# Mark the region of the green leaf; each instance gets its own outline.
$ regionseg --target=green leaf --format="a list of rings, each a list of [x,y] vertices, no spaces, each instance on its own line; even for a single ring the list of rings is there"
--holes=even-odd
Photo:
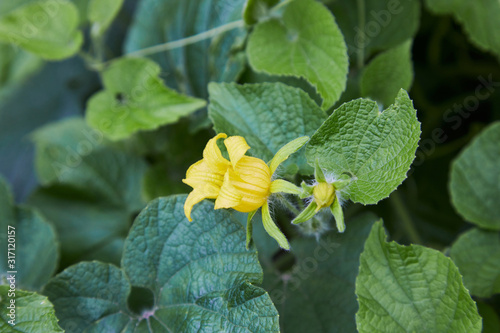
[[[251,147],[249,153],[266,161],[270,161],[280,148],[289,142],[299,137],[313,134],[326,118],[326,113],[315,104],[304,91],[278,83],[269,83],[245,85],[210,83],[209,88],[210,96],[209,115],[217,132],[223,132],[229,135],[238,135],[243,136]],[[293,163],[297,164],[303,173],[312,173],[312,169],[307,163],[302,153],[295,153],[282,165],[289,166]]]
[[[46,297],[35,293],[21,290],[15,290],[15,298],[8,295],[12,293],[8,285],[0,285],[0,331],[4,333],[13,333],[17,332],[30,333],[49,333],[64,332],[58,324],[58,320],[55,315],[53,306]],[[15,315],[13,319],[10,315],[10,309],[8,309],[13,299],[15,300]],[[8,322],[14,319],[15,326]]]
[[[360,83],[362,96],[371,98],[381,103],[385,106],[390,105],[395,99],[400,89],[410,90],[413,79],[413,68],[411,58],[411,41],[408,41],[398,46],[388,50],[380,54],[365,67],[362,74]]]
[[[243,18],[246,23],[250,25],[256,23],[260,19],[267,16],[270,8],[277,4],[280,0],[246,0],[245,5],[243,11]]]
[[[250,64],[254,70],[270,74],[299,76],[304,78],[314,85],[323,99],[323,108],[328,109],[338,100],[346,85],[348,66],[347,49],[342,35],[331,13],[321,4],[313,0],[295,0],[286,6],[282,20],[275,18],[257,24],[248,41],[247,52]]]
[[[500,17],[500,3],[496,0],[479,0],[475,1],[457,0],[450,1],[448,0],[426,0],[425,2],[428,8],[436,14],[443,14],[441,15],[451,14],[463,27],[468,36],[473,43],[484,50],[492,52],[500,57],[500,37],[498,33],[500,26],[500,22],[497,17]]]
[[[500,195],[500,122],[495,122],[489,126],[472,141],[461,153],[451,166],[450,181],[450,190],[452,203],[455,208],[466,220],[486,229],[500,230],[500,216],[498,208],[498,199]]]
[[[299,238],[292,241],[291,253],[295,256],[295,263],[291,270],[281,273],[271,267],[265,267],[264,287],[269,293],[280,314],[281,328],[283,332],[291,333],[316,332],[356,332],[355,315],[358,308],[354,285],[359,265],[359,257],[366,239],[376,218],[371,213],[359,217],[348,222],[348,227],[345,233],[340,235],[336,232],[329,232],[323,235],[318,242],[312,238]]]
[[[0,205],[1,209],[0,216],[0,237],[1,243],[4,247],[4,256],[0,257],[0,283],[2,278],[9,276],[9,271],[16,271],[16,286],[23,289],[36,290],[40,289],[49,279],[54,273],[56,269],[59,255],[58,250],[59,246],[55,232],[52,226],[36,211],[28,207],[15,207],[9,188],[0,176]],[[13,258],[8,257],[8,252],[14,254]],[[14,259],[14,261],[9,261],[9,259]]]
[[[63,0],[58,1],[44,0],[40,0],[35,2],[31,2],[0,13],[0,42],[5,42],[18,46],[43,58],[51,60],[57,60],[70,57],[78,52],[83,41],[83,37],[81,32],[77,30],[79,19],[78,12],[74,4],[69,1]]]
[[[33,135],[36,146],[36,166],[40,181],[46,186],[35,191],[28,201],[40,210],[55,226],[60,237],[63,255],[63,266],[82,259],[99,259],[117,263],[120,259],[124,240],[132,218],[144,205],[141,188],[146,166],[143,160],[137,156],[123,152],[105,145],[102,134],[88,127],[81,118],[67,120],[46,126],[40,129]]]
[[[385,198],[401,184],[415,157],[415,153],[420,135],[420,124],[416,117],[416,111],[413,107],[412,102],[404,90],[400,90],[394,104],[381,113],[376,102],[364,99],[358,99],[342,105],[330,116],[311,138],[306,148],[306,155],[309,162],[312,166],[317,159],[322,168],[338,177],[345,175],[351,177],[351,184],[340,191],[353,201],[365,204],[374,204]]]
[[[135,18],[128,34],[125,46],[126,54],[135,51],[156,45],[174,41],[193,36],[221,26],[225,24],[240,20],[245,0],[142,0],[138,5]],[[162,68],[168,74],[165,79],[168,86],[186,94],[206,99],[208,82],[228,82],[235,81],[245,66],[245,55],[241,51],[247,31],[243,28],[239,28],[188,46],[154,54],[152,57]]]
[[[192,113],[206,104],[204,100],[194,98],[182,95],[166,87],[159,77],[160,67],[151,60],[143,58],[123,58],[114,62],[103,73],[104,90],[93,95],[88,102],[86,117],[87,122],[96,129],[112,140],[124,139],[141,130],[152,130],[166,124],[174,123],[182,117]]]
[[[122,5],[124,0],[90,0],[88,4],[88,17],[89,21],[93,24],[92,29],[92,34],[99,36],[103,34],[107,30],[118,13]]]
[[[492,232],[474,228],[460,236],[452,246],[450,252],[450,256],[458,267],[463,277],[464,285],[470,290],[471,294],[481,297],[489,297],[496,293],[500,293],[500,236],[498,232]]]
[[[466,333],[481,332],[481,318],[478,313],[475,303],[462,283],[458,270],[451,260],[438,251],[417,245],[402,246],[394,242],[387,243],[385,231],[381,222],[376,222],[373,227],[361,255],[359,274],[356,280],[356,291],[360,308],[356,315],[356,321],[359,332],[462,332]]]
[[[30,76],[36,72],[42,67],[43,61],[38,57],[32,54],[8,44],[4,44],[0,43],[0,100],[6,100],[8,95],[19,86]]]
[[[407,0],[403,1],[395,0],[359,0],[357,1],[332,1],[327,5],[333,13],[344,36],[348,48],[348,52],[350,59],[359,58],[358,63],[361,59],[362,64],[376,52],[386,50],[394,47],[413,37],[418,30],[420,19],[420,0]],[[351,63],[356,62],[351,59]]]
[[[190,332],[194,330],[206,332],[244,331],[259,332],[278,332],[278,314],[267,293],[262,289],[251,285],[262,281],[262,272],[255,250],[249,251],[245,250],[245,230],[226,210],[215,211],[212,204],[206,201],[196,206],[193,212],[194,222],[189,223],[184,215],[183,208],[185,196],[174,196],[155,200],[138,216],[127,239],[121,268],[96,262],[78,264],[67,269],[50,281],[44,291],[53,302],[62,327],[71,332],[93,331],[156,332]],[[132,313],[127,305],[131,288],[145,288],[153,293],[155,301],[139,313]]]

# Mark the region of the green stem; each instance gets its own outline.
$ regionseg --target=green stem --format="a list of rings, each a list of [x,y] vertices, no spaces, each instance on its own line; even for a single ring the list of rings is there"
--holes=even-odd
[[[174,41],[149,47],[132,52],[124,55],[130,57],[142,57],[153,54],[173,49],[182,47],[202,41],[216,36],[223,33],[234,29],[239,28],[244,26],[244,20],[238,20],[223,25],[206,31],[189,37]]]
[[[357,54],[357,65],[358,69],[362,69],[364,65],[364,60],[365,54],[364,56],[365,46],[365,19],[366,21],[365,12],[365,1],[363,0],[357,0],[358,17],[360,33],[360,44],[361,44],[358,49],[359,50]]]
[[[417,230],[414,225],[410,215],[399,193],[395,191],[390,197],[390,201],[392,205],[396,211],[411,242],[415,244],[422,244],[422,240]]]

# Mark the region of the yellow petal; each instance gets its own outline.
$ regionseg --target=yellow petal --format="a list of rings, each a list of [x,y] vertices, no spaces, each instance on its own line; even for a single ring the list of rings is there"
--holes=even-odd
[[[193,190],[188,196],[185,202],[184,207],[184,212],[186,216],[190,222],[192,221],[191,214],[191,213],[193,206],[201,201],[207,197],[202,193],[196,190]]]
[[[278,166],[287,159],[290,155],[298,150],[309,140],[309,136],[303,136],[291,141],[281,148],[279,150],[272,159],[269,163],[271,173],[274,173]]]
[[[203,193],[206,198],[216,198],[222,185],[223,181],[223,176],[224,175],[212,172],[205,160],[201,160],[190,166],[186,173],[186,179],[181,180],[185,183],[198,191]]]
[[[232,136],[223,141],[228,151],[229,157],[231,163],[234,169],[238,162],[245,154],[250,148],[246,141],[243,137],[239,136]]]
[[[203,152],[203,157],[209,168],[214,172],[223,175],[226,171],[230,164],[222,155],[221,151],[217,145],[217,140],[221,138],[225,138],[228,136],[224,133],[220,133],[213,138],[209,140]]]
[[[247,184],[259,189],[259,192],[263,191],[268,192],[271,182],[271,173],[269,168],[266,163],[262,160],[254,157],[243,156],[239,161],[234,170],[239,177]]]
[[[218,196],[215,202],[215,209],[226,208],[232,208],[238,205],[241,201],[242,197],[239,192],[232,184],[230,177],[230,170],[227,171],[224,177],[224,181],[221,188]]]

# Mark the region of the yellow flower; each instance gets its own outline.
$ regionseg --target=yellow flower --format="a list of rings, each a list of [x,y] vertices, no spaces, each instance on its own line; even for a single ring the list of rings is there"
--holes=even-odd
[[[220,133],[209,141],[203,153],[203,159],[195,163],[187,170],[186,177],[183,182],[192,187],[193,191],[187,197],[184,207],[185,215],[192,222],[191,213],[194,205],[207,198],[215,200],[215,209],[232,208],[238,211],[250,213],[247,226],[247,244],[251,233],[251,218],[259,208],[263,207],[263,223],[266,230],[284,248],[289,248],[287,240],[272,220],[269,212],[268,199],[271,193],[282,192],[300,194],[302,190],[293,184],[280,179],[272,181],[272,176],[277,167],[308,140],[308,137],[302,137],[294,140],[280,149],[273,159],[267,164],[261,159],[244,155],[250,148],[244,138],[239,136],[232,136],[228,138],[226,134]],[[224,143],[228,151],[229,161],[223,157],[216,141],[225,138]]]

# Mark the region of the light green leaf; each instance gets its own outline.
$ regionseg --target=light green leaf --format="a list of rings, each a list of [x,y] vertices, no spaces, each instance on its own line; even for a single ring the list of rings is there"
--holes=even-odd
[[[498,232],[492,232],[474,228],[460,236],[452,246],[450,252],[450,256],[458,267],[463,276],[464,284],[470,291],[474,295],[487,298],[496,293],[500,293],[500,236]]]
[[[328,109],[338,100],[346,85],[348,66],[347,49],[342,35],[331,13],[321,4],[313,0],[295,0],[286,6],[282,20],[275,18],[257,24],[248,41],[247,52],[250,64],[254,70],[270,74],[299,76],[304,78],[314,85],[323,99],[323,108]]]
[[[217,132],[223,132],[229,135],[238,135],[243,136],[251,147],[249,153],[266,161],[270,161],[280,148],[289,142],[299,137],[312,135],[326,118],[326,113],[315,104],[304,91],[278,83],[269,83],[245,85],[210,83],[209,88],[210,98],[209,115]],[[282,165],[289,166],[293,163],[297,164],[303,173],[312,173],[312,169],[307,163],[302,153],[295,153]]]
[[[78,52],[83,41],[83,37],[81,32],[77,30],[79,19],[78,12],[75,6],[70,1],[62,0],[58,1],[44,0],[40,0],[35,2],[30,2],[22,6],[17,6],[13,8],[7,8],[4,12],[0,12],[0,42],[4,42],[16,45],[45,59],[56,60],[70,57]]]
[[[451,166],[450,181],[450,191],[452,204],[455,208],[466,220],[484,228],[495,230],[500,230],[500,212],[498,204],[498,199],[500,195],[500,122],[495,122],[488,127],[473,140],[461,153]]]
[[[311,138],[306,148],[306,156],[312,166],[317,159],[322,168],[338,177],[345,175],[349,176],[352,180],[349,186],[340,191],[353,201],[365,204],[374,204],[385,198],[401,184],[415,157],[415,153],[420,135],[420,124],[416,117],[416,111],[413,107],[412,102],[404,90],[400,90],[394,104],[380,113],[377,103],[366,99],[358,99],[342,105],[330,116]]]
[[[108,28],[118,13],[122,5],[124,0],[90,0],[88,7],[88,17],[89,21],[93,24],[92,29],[92,34],[99,36],[103,34]]]
[[[413,68],[411,58],[411,40],[380,54],[365,67],[362,74],[360,83],[362,96],[370,98],[381,103],[385,106],[389,106],[395,99],[400,89],[410,90],[413,79]]]
[[[407,0],[403,1],[395,0],[359,0],[357,1],[330,1],[328,6],[332,11],[343,34],[348,48],[348,53],[352,63],[356,62],[355,58],[362,57],[356,61],[362,60],[362,64],[376,52],[382,51],[392,48],[413,37],[418,30],[420,19],[420,0]]]
[[[301,333],[306,332],[325,333],[340,332],[338,333],[356,332],[355,315],[358,308],[354,287],[359,265],[359,257],[366,239],[376,218],[371,213],[348,221],[348,227],[345,233],[341,235],[334,231],[323,235],[318,242],[312,238],[299,238],[292,241],[291,254],[295,255],[295,263],[290,271],[280,272],[272,267],[265,267],[264,287],[269,293],[280,314],[281,328],[283,332],[292,333]]]
[[[394,242],[387,243],[385,231],[381,222],[376,222],[373,227],[360,258],[360,267],[359,274],[356,280],[356,291],[360,308],[356,315],[356,321],[359,332],[427,332],[431,333],[454,332],[472,333],[481,331],[481,318],[478,313],[476,306],[463,284],[458,270],[451,260],[438,251],[417,245],[402,246]]]
[[[71,332],[93,331],[154,332],[237,332],[278,332],[278,314],[267,293],[262,289],[251,285],[262,281],[262,272],[255,250],[249,251],[245,250],[245,230],[226,210],[214,211],[213,204],[206,202],[197,205],[193,212],[193,222],[189,223],[184,215],[183,208],[185,196],[174,196],[155,200],[138,216],[127,239],[121,268],[96,262],[78,264],[67,269],[50,281],[44,291],[53,302],[62,327]],[[131,288],[147,288],[154,296],[154,304],[150,304],[137,313],[132,313],[127,305]]]
[[[243,18],[247,24],[254,24],[260,19],[267,16],[269,13],[269,9],[275,5],[280,1],[278,0],[246,0],[245,5],[243,11]]]
[[[0,205],[1,209],[0,216],[0,243],[4,248],[2,253],[6,254],[0,257],[0,283],[9,275],[8,271],[15,271],[17,288],[36,290],[40,289],[49,279],[54,273],[56,269],[59,255],[58,250],[59,246],[55,232],[52,226],[36,211],[28,207],[15,207],[9,188],[0,176]],[[8,252],[13,254],[12,258],[9,258]],[[9,259],[14,259],[14,261],[9,261]],[[9,238],[8,235],[14,236]]]
[[[474,1],[460,0],[425,0],[426,4],[429,9],[436,14],[451,14],[463,27],[468,36],[473,43],[484,50],[492,52],[500,57],[500,36],[498,32],[500,28],[500,20],[497,19],[500,17],[500,2],[496,0],[478,0]]]
[[[193,36],[232,22],[240,21],[245,0],[142,0],[138,5],[135,18],[127,37],[124,50],[128,53],[156,45],[174,41]],[[168,75],[165,78],[167,85],[185,94],[206,99],[208,95],[207,86],[209,82],[228,82],[235,81],[245,66],[245,57],[242,51],[246,35],[246,29],[241,27],[191,45],[155,54],[152,57]]]
[[[182,117],[192,113],[206,104],[204,100],[194,98],[182,95],[166,87],[159,77],[160,67],[152,61],[144,58],[123,58],[114,62],[103,73],[104,90],[93,95],[90,99],[87,106],[86,120],[93,127],[112,140],[124,139],[141,130],[152,130],[166,124],[174,123]]]
[[[11,292],[9,285],[0,285],[0,331],[4,333],[13,333],[17,332],[30,333],[49,333],[64,332],[58,324],[58,320],[55,315],[53,306],[46,297],[35,293],[21,290],[15,290],[15,297],[8,296]],[[13,319],[10,315],[11,299],[15,299],[15,326],[8,322]]]
[[[132,218],[144,205],[141,186],[146,168],[144,161],[138,156],[122,152],[105,145],[102,134],[88,127],[82,119],[70,119],[43,127],[34,134],[37,173],[45,187],[37,189],[28,201],[40,210],[55,226],[60,237],[63,257],[62,262],[63,266],[84,259],[98,259],[119,263],[124,241]]]

